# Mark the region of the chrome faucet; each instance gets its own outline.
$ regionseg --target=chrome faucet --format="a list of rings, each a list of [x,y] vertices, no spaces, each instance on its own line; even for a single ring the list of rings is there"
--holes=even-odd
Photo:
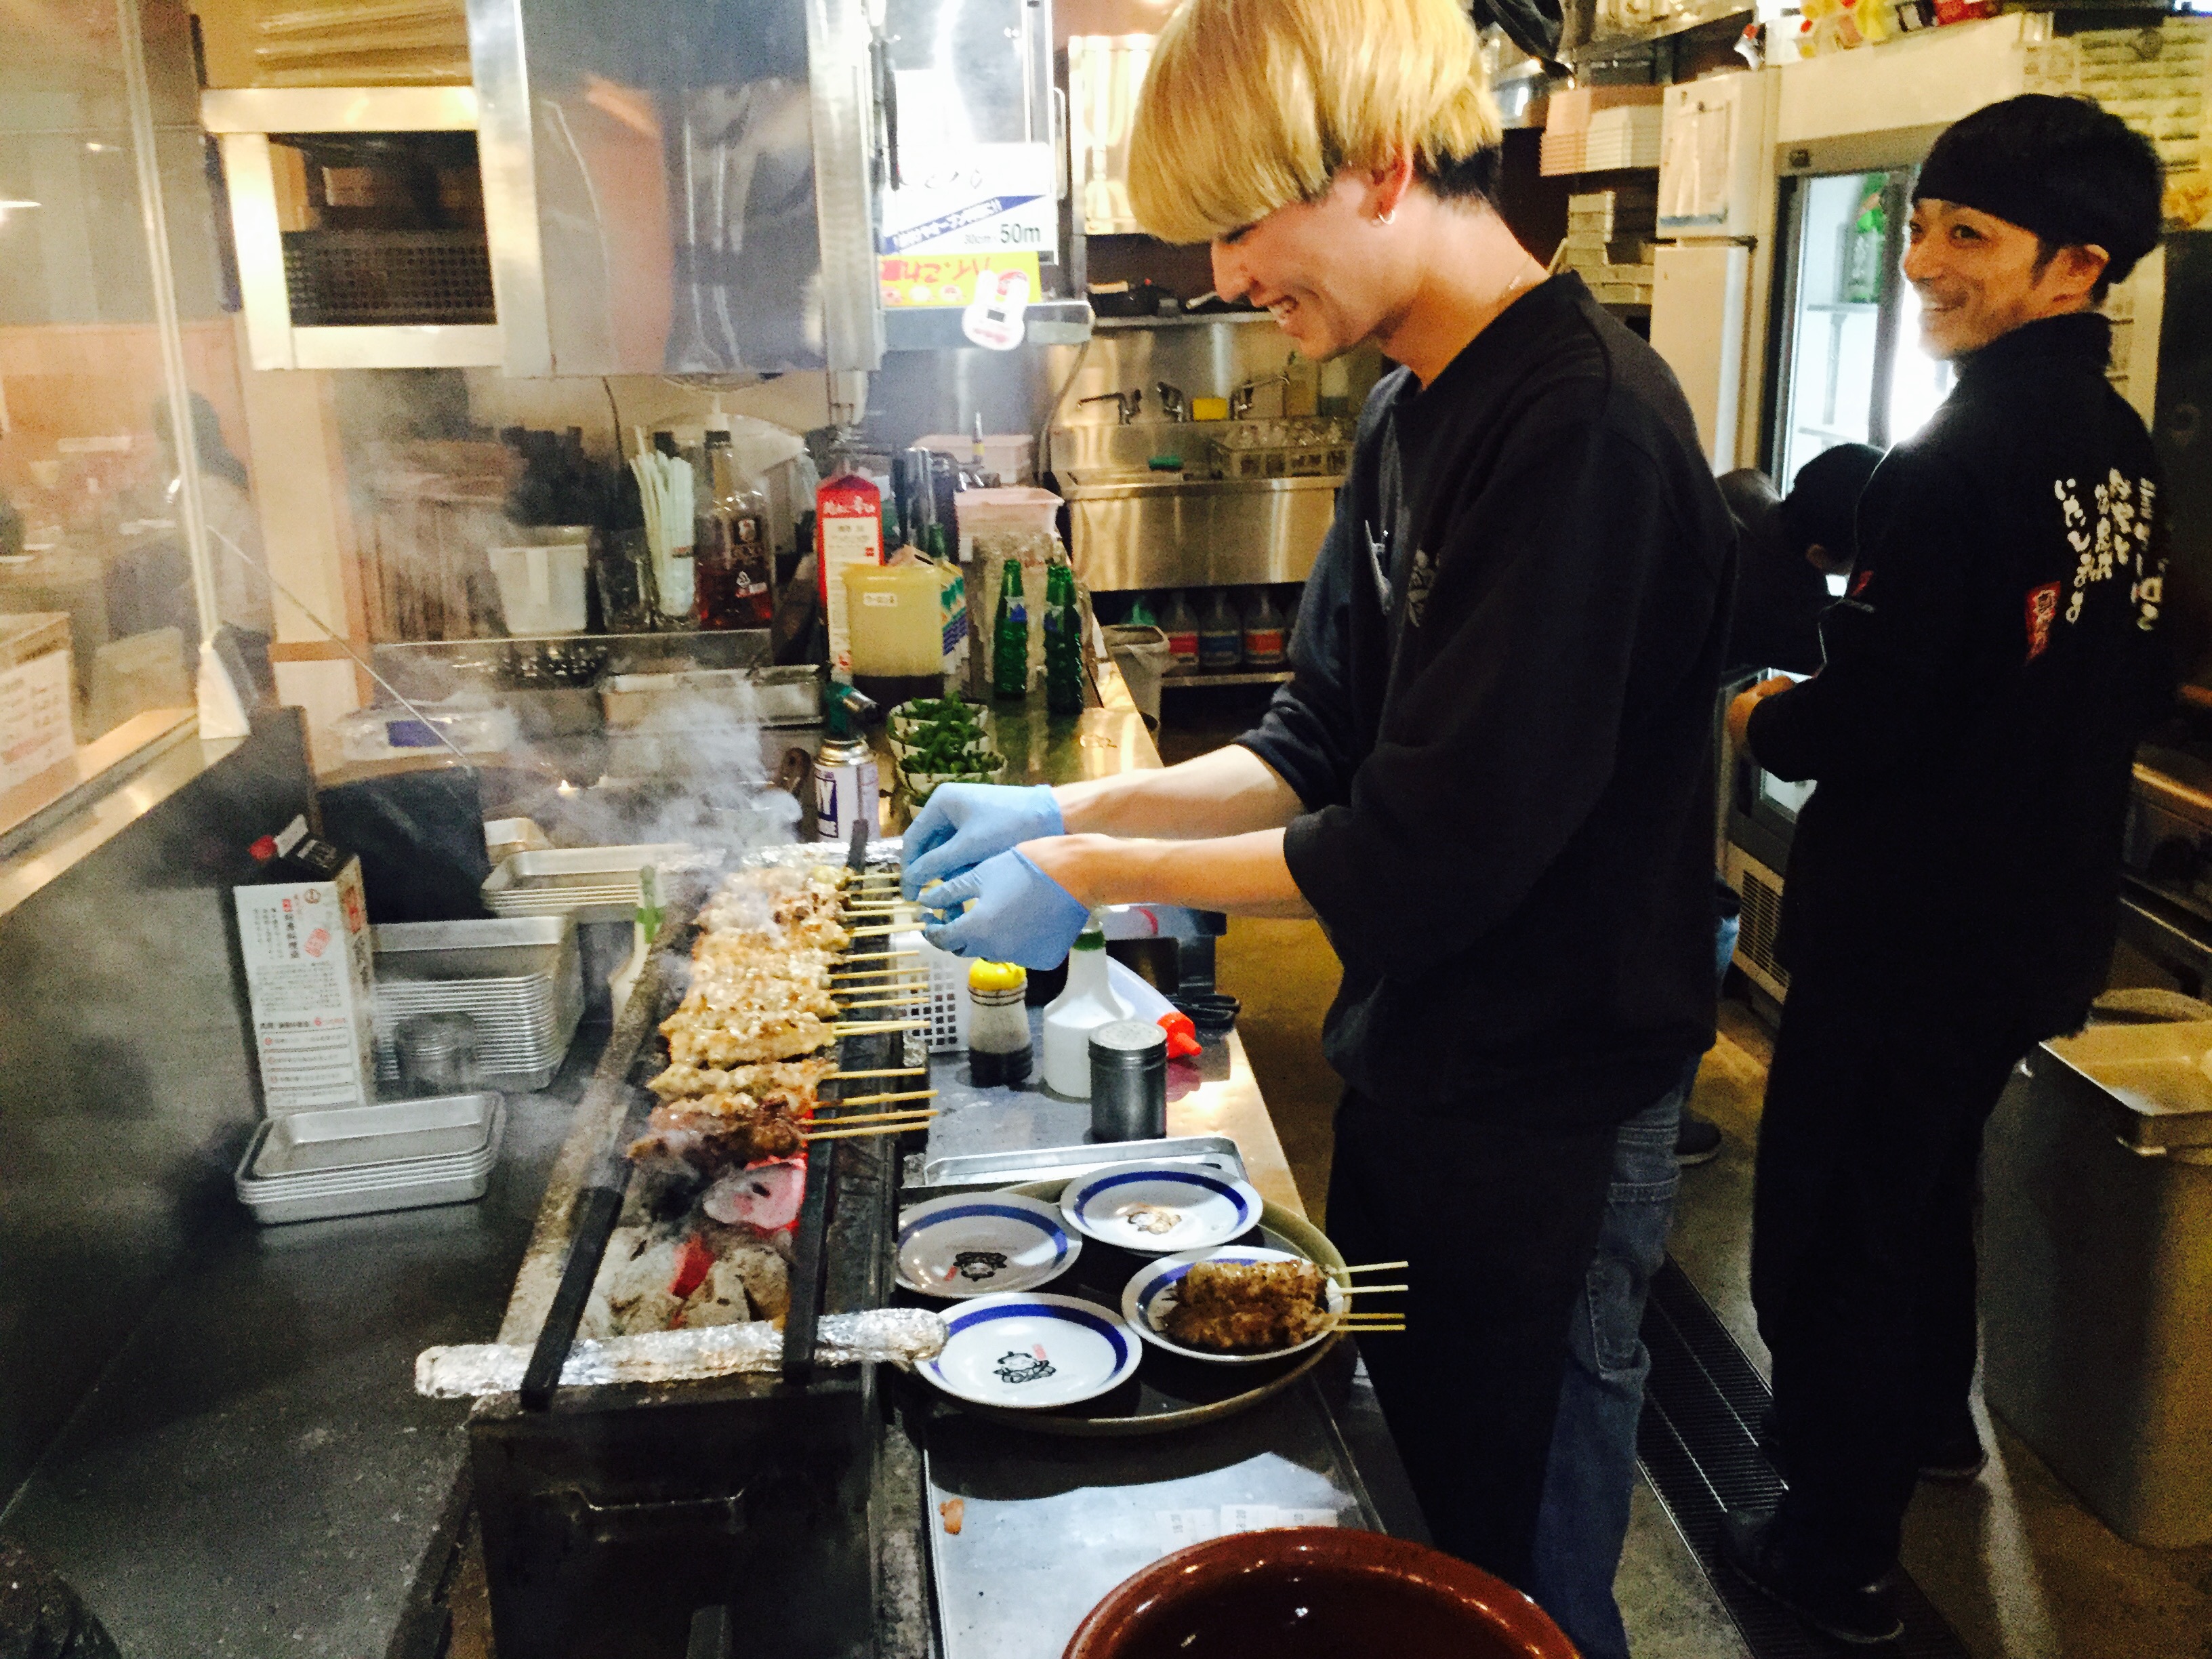
[[[1143,392],[1141,387],[1126,392],[1117,391],[1078,399],[1079,405],[1112,401],[1117,408],[1117,425],[1131,424],[1142,405]]]
[[[1250,416],[1253,403],[1258,391],[1270,385],[1280,385],[1287,388],[1290,382],[1286,374],[1256,378],[1238,386],[1232,391],[1230,400],[1230,415],[1233,420],[1243,420]]]
[[[1180,388],[1163,380],[1156,383],[1155,388],[1163,416],[1166,421],[1179,422],[1186,418],[1187,401],[1185,392]]]

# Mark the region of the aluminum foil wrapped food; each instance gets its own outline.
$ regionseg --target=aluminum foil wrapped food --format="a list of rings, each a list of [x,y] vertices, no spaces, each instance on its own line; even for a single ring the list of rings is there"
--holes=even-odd
[[[599,1341],[577,1340],[561,1374],[563,1386],[692,1382],[738,1373],[776,1371],[783,1362],[783,1332],[768,1321],[721,1326],[648,1332]],[[815,1358],[822,1365],[847,1365],[871,1360],[908,1364],[933,1357],[946,1340],[945,1320],[931,1310],[888,1308],[823,1316],[819,1322]],[[425,1350],[416,1360],[416,1392],[433,1398],[462,1398],[519,1390],[532,1351],[526,1345],[447,1345]]]

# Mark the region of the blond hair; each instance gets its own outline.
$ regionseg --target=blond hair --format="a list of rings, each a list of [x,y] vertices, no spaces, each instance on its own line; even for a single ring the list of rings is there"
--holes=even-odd
[[[1317,198],[1340,167],[1381,168],[1399,153],[1412,153],[1419,175],[1432,184],[1453,179],[1460,166],[1502,143],[1501,121],[1486,83],[1476,33],[1458,0],[1186,0],[1160,33],[1137,104],[1129,144],[1128,188],[1135,215],[1151,233],[1173,243],[1213,241],[1291,203]]]

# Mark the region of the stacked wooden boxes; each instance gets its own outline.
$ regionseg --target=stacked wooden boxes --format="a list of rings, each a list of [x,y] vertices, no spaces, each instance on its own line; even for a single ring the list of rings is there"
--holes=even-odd
[[[1569,196],[1568,229],[1556,263],[1580,274],[1601,303],[1650,305],[1654,284],[1653,239],[1656,229],[1656,185],[1638,185]]]

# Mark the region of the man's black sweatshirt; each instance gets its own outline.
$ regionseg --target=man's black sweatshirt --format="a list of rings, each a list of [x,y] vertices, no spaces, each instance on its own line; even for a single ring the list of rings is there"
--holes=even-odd
[[[1302,604],[1291,659],[1295,675],[1244,743],[1289,781],[1308,810],[1286,831],[1285,860],[1344,961],[1344,979],[1324,1033],[1329,1061],[1361,1094],[1433,1110],[1579,1122],[1616,1121],[1653,1102],[1712,1036],[1715,808],[1711,744],[1733,575],[1734,532],[1679,389],[1666,366],[1566,274],[1545,281],[1492,321],[1425,389],[1401,369],[1380,382],[1364,410],[1353,463]]]
[[[1792,839],[1781,945],[1793,972],[1820,967],[1880,995],[1939,995],[2002,1014],[2034,1039],[2078,1026],[2105,980],[2116,929],[2121,839],[2137,734],[2171,697],[2171,674],[2160,627],[2166,560],[2162,478],[2143,422],[2105,380],[2111,325],[2098,315],[2074,314],[2023,325],[1961,361],[1957,386],[1925,428],[1888,453],[1860,499],[1857,560],[1844,599],[1822,618],[1826,665],[1815,678],[1759,704],[1749,724],[1748,744],[1759,763],[1785,779],[1818,781]]]

